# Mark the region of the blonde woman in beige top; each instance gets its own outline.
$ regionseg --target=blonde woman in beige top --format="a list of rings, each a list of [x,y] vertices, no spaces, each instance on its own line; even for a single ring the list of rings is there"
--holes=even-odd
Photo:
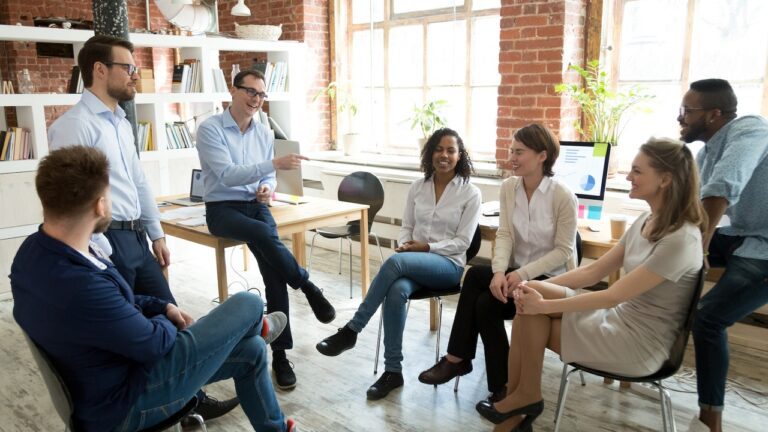
[[[510,159],[515,176],[508,179],[502,184],[500,194],[500,221],[494,249],[492,266],[473,266],[466,275],[459,300],[446,356],[418,377],[421,382],[434,385],[444,383],[459,375],[468,374],[472,369],[472,360],[475,356],[478,334],[482,337],[485,353],[489,399],[498,400],[506,396],[508,340],[503,321],[515,317],[515,305],[508,297],[511,288],[523,280],[553,276],[575,267],[576,261],[574,246],[577,224],[577,201],[575,195],[564,185],[553,178],[552,168],[559,154],[559,142],[546,127],[538,124],[531,124],[515,132]]]

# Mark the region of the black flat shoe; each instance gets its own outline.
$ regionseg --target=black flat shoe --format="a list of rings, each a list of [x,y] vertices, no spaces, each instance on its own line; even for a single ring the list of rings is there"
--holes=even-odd
[[[485,418],[495,424],[499,424],[515,416],[523,415],[527,416],[521,426],[525,423],[528,418],[532,417],[530,423],[543,412],[544,405],[543,400],[503,413],[498,411],[494,406],[493,403],[489,403],[485,400],[478,403],[476,406],[477,411]]]
[[[352,348],[356,345],[357,333],[347,326],[344,327],[339,329],[337,333],[323,340],[316,345],[316,349],[321,353],[327,356],[336,356],[347,350]]]
[[[472,364],[470,360],[463,360],[457,363],[451,362],[444,356],[435,365],[421,373],[418,377],[419,381],[426,384],[436,385],[443,384],[458,376],[466,375],[472,371]]]
[[[326,324],[332,322],[336,315],[335,309],[325,297],[320,289],[311,282],[307,281],[304,286],[301,287],[302,292],[304,293],[311,308],[316,318],[322,323]]]
[[[384,372],[380,378],[367,390],[367,400],[377,400],[386,397],[388,393],[397,388],[403,386],[404,381],[401,373],[391,372]]]

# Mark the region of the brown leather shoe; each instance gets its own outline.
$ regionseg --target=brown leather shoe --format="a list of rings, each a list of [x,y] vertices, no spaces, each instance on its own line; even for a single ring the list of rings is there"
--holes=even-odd
[[[434,366],[427,370],[422,372],[418,377],[419,381],[426,384],[437,385],[445,383],[458,376],[466,375],[472,371],[472,365],[471,360],[463,360],[457,363],[451,363],[444,355]]]

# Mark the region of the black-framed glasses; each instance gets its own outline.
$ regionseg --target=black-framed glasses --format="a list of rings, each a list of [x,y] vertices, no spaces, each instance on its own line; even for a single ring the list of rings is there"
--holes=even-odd
[[[682,118],[683,117],[692,112],[699,111],[704,111],[714,109],[716,108],[694,108],[682,106],[680,106],[679,109],[679,114]]]
[[[252,98],[254,97],[258,97],[262,99],[267,99],[268,97],[267,93],[263,92],[261,92],[253,88],[244,86],[236,85],[234,86],[235,88],[245,91],[248,95],[248,96]]]
[[[134,74],[138,74],[140,70],[138,66],[131,64],[115,62],[105,62],[104,64],[108,66],[113,66],[113,65],[122,67],[128,74],[130,77]]]

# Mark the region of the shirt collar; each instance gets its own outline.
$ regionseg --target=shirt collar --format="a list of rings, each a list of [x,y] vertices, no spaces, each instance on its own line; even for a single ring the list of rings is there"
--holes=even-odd
[[[552,185],[553,181],[551,177],[545,175],[536,190],[544,194],[546,194]],[[516,189],[522,188],[523,186],[522,176],[516,184]]]
[[[82,95],[82,101],[87,108],[94,114],[100,114],[106,112],[113,114],[121,119],[123,119],[127,116],[125,112],[119,104],[116,107],[114,114],[109,107],[94,94],[88,89],[84,89]]]
[[[223,119],[223,128],[234,128],[240,131],[239,127],[237,123],[231,114],[231,109],[229,108],[224,112]],[[244,133],[248,132],[255,127],[255,123],[252,118],[248,127]]]
[[[460,175],[456,174],[452,180],[449,183],[457,185],[463,181],[463,179]],[[434,174],[426,181],[434,183],[435,175],[434,177]]]

